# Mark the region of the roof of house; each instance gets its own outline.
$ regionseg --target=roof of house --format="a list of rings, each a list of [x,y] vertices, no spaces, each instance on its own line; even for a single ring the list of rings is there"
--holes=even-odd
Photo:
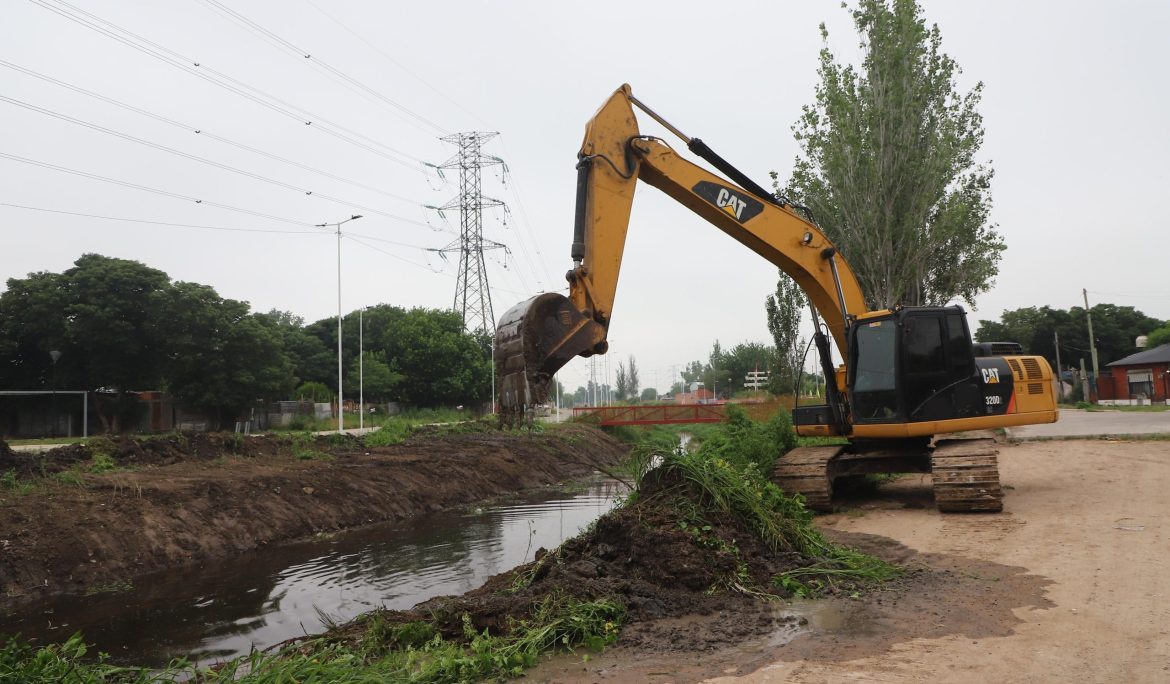
[[[1107,366],[1123,366],[1143,364],[1170,363],[1170,344],[1166,344],[1137,353],[1107,364]]]

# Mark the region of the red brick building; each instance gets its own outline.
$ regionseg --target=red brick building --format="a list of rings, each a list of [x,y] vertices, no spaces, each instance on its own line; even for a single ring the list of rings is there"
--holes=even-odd
[[[1102,371],[1098,384],[1098,403],[1111,404],[1163,403],[1170,403],[1170,343],[1140,352],[1108,364],[1109,372]]]

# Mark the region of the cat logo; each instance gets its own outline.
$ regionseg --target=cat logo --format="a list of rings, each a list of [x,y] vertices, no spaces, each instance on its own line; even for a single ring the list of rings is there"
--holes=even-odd
[[[743,211],[746,206],[746,202],[732,194],[726,189],[720,189],[716,201],[716,205],[721,207],[728,213],[738,220],[741,220]]]
[[[1000,383],[999,372],[997,368],[981,368],[983,379],[985,384],[996,384]]]
[[[733,189],[705,181],[699,181],[692,190],[697,195],[720,209],[738,222],[744,223],[762,212],[764,207],[760,202]]]

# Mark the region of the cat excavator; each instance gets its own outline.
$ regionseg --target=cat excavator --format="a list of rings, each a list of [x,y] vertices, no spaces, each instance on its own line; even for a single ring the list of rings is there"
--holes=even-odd
[[[688,137],[637,99],[625,84],[608,99],[588,123],[578,157],[575,218],[568,295],[542,293],[507,310],[497,327],[494,353],[502,424],[520,424],[535,405],[546,402],[553,374],[573,358],[605,353],[635,188],[639,180],[654,186],[789,275],[808,296],[816,330],[813,338],[827,386],[825,404],[794,407],[792,418],[798,435],[845,438],[841,445],[798,447],[779,457],[771,478],[786,492],[802,495],[808,508],[830,511],[835,480],[871,473],[929,472],[938,509],[944,512],[1003,510],[995,439],[943,435],[1057,421],[1052,369],[1043,357],[1022,355],[1020,346],[1012,343],[974,344],[961,306],[868,309],[859,281],[844,257],[803,211],[762,188],[696,138]],[[680,156],[661,138],[640,134],[635,107],[681,139],[689,150],[726,176],[719,176]],[[836,366],[831,358],[830,336],[842,359]]]

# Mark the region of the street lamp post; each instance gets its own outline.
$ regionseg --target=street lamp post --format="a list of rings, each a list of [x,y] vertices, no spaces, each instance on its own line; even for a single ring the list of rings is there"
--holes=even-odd
[[[49,352],[52,362],[52,397],[51,404],[52,422],[51,437],[55,437],[58,425],[58,417],[56,395],[56,365],[63,352],[54,349]]]
[[[342,329],[341,248],[341,225],[350,221],[360,219],[362,215],[353,215],[348,219],[331,224],[317,224],[317,227],[335,226],[337,238],[337,276],[338,286],[337,290],[338,300],[337,329],[337,339],[338,405],[338,434],[344,433],[344,424],[342,364]]]

